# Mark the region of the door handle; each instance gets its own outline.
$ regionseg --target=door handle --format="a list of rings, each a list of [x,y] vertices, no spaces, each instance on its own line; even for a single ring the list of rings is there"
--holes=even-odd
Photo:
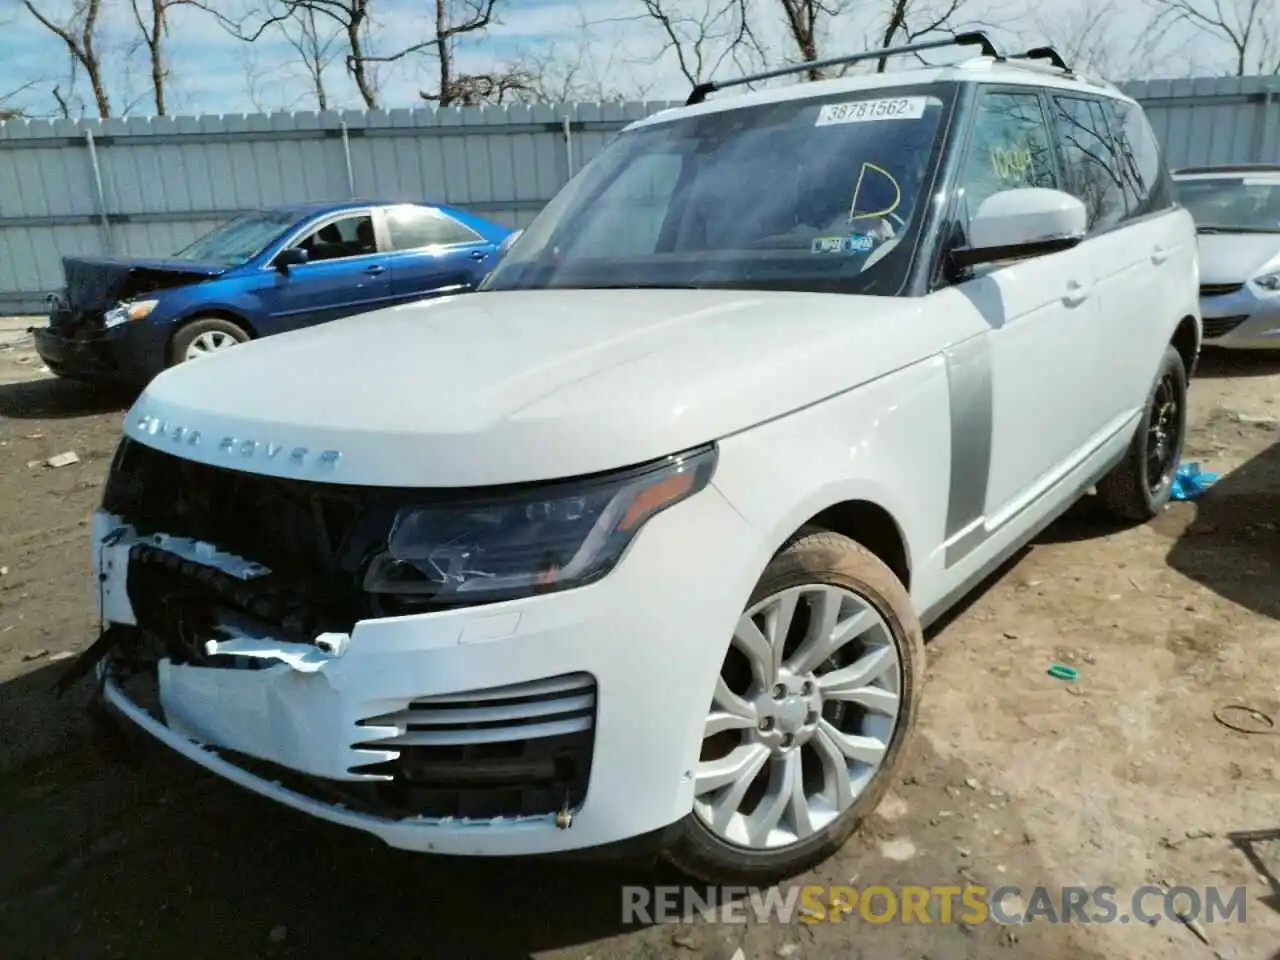
[[[480,250],[473,250],[470,255],[471,259],[479,261],[484,259],[487,255],[486,251]]]
[[[1162,264],[1169,259],[1169,252],[1157,244],[1152,253],[1151,258],[1153,264],[1158,265]]]
[[[365,273],[374,276],[378,276],[385,272],[386,268],[384,266],[376,265],[366,267]]]
[[[1090,290],[1084,286],[1075,281],[1069,281],[1067,285],[1067,291],[1062,298],[1063,302],[1066,306],[1074,308],[1084,303],[1090,297]]]

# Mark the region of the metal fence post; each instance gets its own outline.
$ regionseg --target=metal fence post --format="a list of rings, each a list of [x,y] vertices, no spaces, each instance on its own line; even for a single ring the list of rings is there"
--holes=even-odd
[[[115,253],[111,228],[107,208],[102,176],[96,148],[95,140],[91,130],[85,130],[85,138],[92,170],[96,195],[97,211],[104,237],[106,251],[109,256]]]
[[[346,121],[342,119],[340,126],[349,195],[349,199],[356,199],[355,183],[348,128]]]
[[[568,175],[567,179],[570,180],[575,176],[575,162],[572,135],[571,120],[567,113],[562,119],[562,130],[565,143],[567,171]]]

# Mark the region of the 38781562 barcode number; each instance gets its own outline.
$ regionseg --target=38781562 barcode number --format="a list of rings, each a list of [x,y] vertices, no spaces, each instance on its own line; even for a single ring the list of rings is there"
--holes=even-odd
[[[824,105],[819,111],[815,124],[817,126],[898,119],[918,119],[923,116],[926,105],[926,97],[900,97],[864,100]]]

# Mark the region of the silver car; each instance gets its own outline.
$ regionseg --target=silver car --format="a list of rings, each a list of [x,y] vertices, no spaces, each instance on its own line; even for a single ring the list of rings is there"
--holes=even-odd
[[[1174,173],[1179,199],[1194,217],[1198,226],[1204,339],[1205,346],[1251,349],[1280,349],[1280,163],[1187,168]]]

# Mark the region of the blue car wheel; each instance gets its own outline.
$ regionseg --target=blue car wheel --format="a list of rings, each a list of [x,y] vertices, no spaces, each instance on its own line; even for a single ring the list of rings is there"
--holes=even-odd
[[[172,340],[169,361],[171,366],[190,360],[200,359],[245,342],[252,338],[243,328],[232,322],[218,317],[195,318],[179,329]]]

